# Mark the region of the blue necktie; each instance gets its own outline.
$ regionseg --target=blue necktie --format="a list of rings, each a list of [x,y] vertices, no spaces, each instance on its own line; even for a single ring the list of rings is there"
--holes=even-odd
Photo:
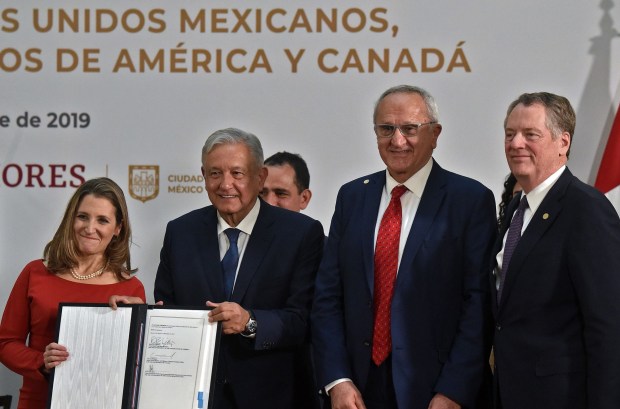
[[[501,298],[502,291],[506,280],[506,275],[512,255],[521,237],[521,234],[523,223],[524,212],[528,207],[527,197],[523,197],[520,201],[519,205],[513,217],[508,231],[503,253],[501,277],[498,293],[498,303]]]
[[[224,231],[228,238],[230,243],[229,247],[221,262],[224,276],[224,282],[226,299],[230,299],[234,284],[237,267],[239,259],[239,255],[237,243],[240,231],[239,229],[229,228]]]

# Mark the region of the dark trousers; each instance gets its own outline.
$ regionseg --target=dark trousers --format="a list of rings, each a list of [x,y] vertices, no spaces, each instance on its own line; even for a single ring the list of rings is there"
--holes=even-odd
[[[392,360],[391,354],[382,364],[378,366],[371,362],[367,384],[365,389],[362,394],[367,409],[398,409],[397,406],[393,380],[392,375]]]
[[[214,396],[214,408],[221,409],[239,409],[235,401],[233,393],[231,388],[228,383],[216,383],[215,387]]]

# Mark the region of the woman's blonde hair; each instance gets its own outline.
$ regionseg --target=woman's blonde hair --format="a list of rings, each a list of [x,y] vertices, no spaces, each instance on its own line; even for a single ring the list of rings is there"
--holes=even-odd
[[[132,274],[138,269],[131,270],[129,245],[131,241],[131,230],[125,197],[121,188],[112,180],[104,177],[89,180],[82,184],[75,192],[69,201],[62,220],[53,238],[44,248],[44,258],[47,263],[47,268],[55,274],[77,267],[79,252],[73,227],[77,212],[83,198],[88,195],[92,195],[98,198],[105,198],[114,206],[116,223],[121,226],[119,234],[113,237],[105,251],[105,256],[107,260],[108,269],[112,271],[120,282],[124,280],[123,273]]]

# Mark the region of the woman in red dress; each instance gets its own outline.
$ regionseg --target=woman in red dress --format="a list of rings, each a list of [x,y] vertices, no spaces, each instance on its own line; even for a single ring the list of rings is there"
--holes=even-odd
[[[17,279],[7,302],[0,326],[0,360],[6,367],[23,376],[23,384],[20,390],[18,409],[44,409],[47,403],[48,387],[47,377],[52,369],[67,359],[71,352],[61,345],[54,343],[58,305],[61,302],[107,303],[112,295],[125,294],[145,299],[144,287],[140,281],[131,275],[136,271],[131,268],[129,248],[131,233],[126,202],[121,188],[109,178],[98,178],[87,181],[76,190],[68,204],[63,218],[52,240],[46,245],[43,253],[44,259],[35,260],[27,264]]]

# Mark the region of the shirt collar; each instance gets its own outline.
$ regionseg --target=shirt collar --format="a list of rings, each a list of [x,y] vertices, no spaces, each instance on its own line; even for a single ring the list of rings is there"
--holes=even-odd
[[[422,168],[403,183],[402,184],[418,198],[421,198],[427,181],[431,171],[433,164],[433,160],[431,157],[427,162]],[[401,184],[394,179],[390,174],[386,168],[386,190],[389,195],[393,188]]]
[[[567,167],[564,165],[560,168],[527,194],[521,197],[526,196],[528,200],[528,207],[534,214],[540,205],[551,188],[559,178],[563,172]]]
[[[257,198],[255,204],[247,215],[241,221],[235,228],[240,229],[244,234],[250,235],[254,227],[257,220],[261,204],[261,200]],[[218,235],[228,228],[232,228],[221,216],[218,210],[217,215],[218,225],[217,229]]]

